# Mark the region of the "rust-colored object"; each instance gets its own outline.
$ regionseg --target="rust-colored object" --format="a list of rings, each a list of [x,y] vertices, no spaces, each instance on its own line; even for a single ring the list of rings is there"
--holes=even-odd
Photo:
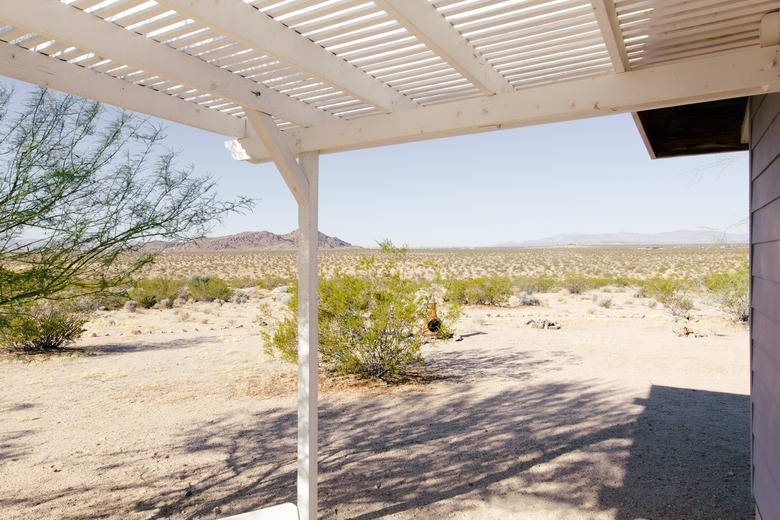
[[[423,326],[423,334],[428,337],[439,338],[442,323],[440,319],[438,318],[435,303],[431,303],[427,305],[426,316]]]

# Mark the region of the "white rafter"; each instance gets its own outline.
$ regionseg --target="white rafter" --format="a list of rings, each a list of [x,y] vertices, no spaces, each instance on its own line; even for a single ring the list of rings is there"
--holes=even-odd
[[[629,60],[619,24],[615,7],[613,0],[591,0],[591,4],[601,33],[613,66],[616,72],[624,72],[630,69]]]
[[[436,9],[433,5],[426,1],[412,0],[375,0],[376,4],[394,18],[410,32],[470,81],[486,95],[511,92],[513,88],[505,78],[491,65],[480,54]]]
[[[414,108],[419,106],[408,98],[321,47],[295,31],[241,0],[157,0],[183,14],[233,38],[252,48],[264,50],[278,59],[366,102],[387,112]]]
[[[280,118],[306,125],[322,124],[339,119],[334,116],[278,93],[257,83],[211,65],[167,46],[103,20],[57,0],[3,0],[0,19],[17,27],[23,27],[52,39],[69,42],[80,49],[91,52],[160,76],[236,102],[246,107],[271,113]]]
[[[513,93],[465,100],[455,104],[442,104],[394,114],[368,117],[358,120],[286,132],[289,142],[295,143],[294,153],[317,150],[325,153],[393,144],[493,130],[645,110],[780,91],[780,47],[748,50],[690,61],[526,89]],[[236,158],[258,162],[270,160],[256,138],[248,138],[229,145]]]
[[[4,42],[0,42],[0,74],[9,77],[117,106],[130,110],[223,135],[239,138],[247,136],[247,123],[244,119],[194,104],[151,89],[140,86],[85,68],[71,65],[66,62],[48,57]]]

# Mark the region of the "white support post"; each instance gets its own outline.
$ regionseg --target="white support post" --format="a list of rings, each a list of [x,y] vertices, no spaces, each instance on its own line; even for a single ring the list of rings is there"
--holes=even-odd
[[[299,212],[298,273],[298,428],[297,451],[297,520],[316,520],[318,505],[317,489],[318,473],[318,322],[318,170],[319,152],[302,152],[296,160],[287,140],[277,128],[270,116],[245,108],[248,119],[271,154],[281,174],[298,203]],[[285,508],[282,513],[287,514]]]
[[[297,503],[300,520],[317,520],[317,490],[318,395],[318,234],[318,152],[308,152],[299,156],[299,163],[308,182],[308,192],[305,202],[299,202],[299,219],[298,328],[298,445],[297,468]]]

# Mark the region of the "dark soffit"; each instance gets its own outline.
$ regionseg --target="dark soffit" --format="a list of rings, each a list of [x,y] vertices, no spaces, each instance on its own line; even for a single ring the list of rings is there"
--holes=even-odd
[[[742,128],[747,107],[748,97],[743,97],[639,112],[638,116],[644,130],[648,143],[656,158],[740,151],[748,150],[748,144],[742,142]]]

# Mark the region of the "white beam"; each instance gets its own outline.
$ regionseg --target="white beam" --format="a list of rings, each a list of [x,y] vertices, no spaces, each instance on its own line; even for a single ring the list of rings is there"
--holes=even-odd
[[[468,40],[459,33],[429,1],[411,0],[375,0],[376,4],[394,18],[428,47],[487,95],[512,92],[513,87],[491,64],[487,62]]]
[[[617,16],[614,0],[591,0],[591,4],[615,72],[624,72],[630,69],[630,66],[624,41]]]
[[[301,165],[308,184],[307,203],[299,203],[298,328],[298,444],[297,467],[297,503],[300,520],[316,520],[318,505],[317,487],[318,475],[318,236],[318,156],[315,152],[301,155]]]
[[[266,114],[245,108],[246,115],[258,136],[265,146],[270,158],[276,165],[299,205],[307,203],[310,189],[308,182],[300,164],[296,160],[288,143],[276,125],[272,117]]]
[[[328,51],[254,7],[240,0],[157,0],[185,15],[231,37],[250,47],[262,49],[294,68],[299,69],[335,87],[387,112],[418,107],[417,103]]]
[[[37,53],[11,44],[0,42],[0,75],[102,102],[136,112],[190,126],[223,135],[241,138],[249,136],[246,120],[179,99],[143,86],[136,85],[113,77]]]
[[[758,48],[650,68],[530,88],[513,93],[432,106],[386,115],[373,116],[336,124],[284,132],[294,146],[293,153],[318,150],[320,154],[494,130],[638,111],[780,91],[780,47],[765,48]],[[239,142],[247,153],[258,150],[252,137]],[[267,161],[270,157],[253,154],[251,160],[255,162]]]
[[[243,106],[273,114],[279,118],[305,125],[322,124],[337,121],[337,117],[276,92],[255,82],[209,64],[203,61],[126,29],[56,0],[3,0],[0,18],[9,24],[26,29],[51,39],[67,42],[78,48],[137,68],[217,96],[231,100]]]
[[[632,118],[642,141],[651,159],[657,159],[657,157],[651,143],[643,124],[637,112],[632,112]]]

